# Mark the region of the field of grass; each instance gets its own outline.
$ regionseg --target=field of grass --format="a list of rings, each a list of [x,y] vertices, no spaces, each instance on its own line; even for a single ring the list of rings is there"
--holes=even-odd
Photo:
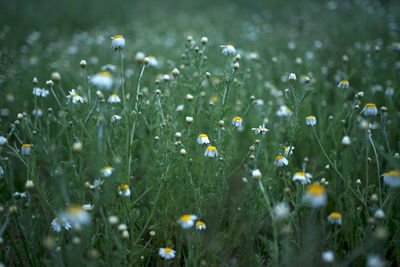
[[[351,0],[347,1],[155,1],[147,3],[140,1],[9,1],[0,1],[0,266],[370,266],[400,266],[400,92],[400,3],[396,1]]]

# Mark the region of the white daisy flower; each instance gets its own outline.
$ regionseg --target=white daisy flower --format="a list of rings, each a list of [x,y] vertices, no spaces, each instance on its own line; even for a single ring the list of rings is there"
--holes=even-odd
[[[108,102],[111,103],[120,103],[121,101],[121,100],[117,94],[113,94],[108,98]]]
[[[31,111],[32,115],[40,117],[43,115],[43,112],[41,108],[38,108]]]
[[[197,221],[196,224],[196,229],[199,230],[205,230],[206,228],[206,224],[202,221]]]
[[[306,125],[308,125],[312,126],[316,125],[316,117],[314,116],[307,116],[306,119]]]
[[[295,182],[299,182],[304,185],[310,183],[311,181],[312,175],[308,173],[300,172],[296,172],[293,176],[292,180]]]
[[[196,215],[186,214],[184,215],[183,215],[179,218],[178,222],[181,226],[183,229],[187,229],[192,227],[194,225],[194,221],[197,220],[198,217]]]
[[[208,146],[204,154],[204,156],[207,156],[211,158],[219,156],[218,155],[218,154],[217,150],[215,146]]]
[[[241,127],[242,125],[243,120],[242,119],[242,118],[237,116],[233,118],[232,123],[235,127]]]
[[[349,88],[349,81],[345,80],[341,80],[343,81],[340,81],[337,87],[340,88],[344,89]]]
[[[113,123],[117,121],[121,120],[122,117],[118,115],[113,115],[111,118],[111,122]]]
[[[342,145],[343,145],[347,146],[351,144],[351,140],[349,136],[344,136],[341,141]]]
[[[61,214],[60,219],[68,221],[73,227],[77,227],[78,228],[82,225],[84,225],[90,223],[90,217],[89,213],[82,209],[83,208],[79,205],[71,205]]]
[[[185,119],[187,123],[192,123],[193,121],[193,117],[189,116],[186,116]]]
[[[290,73],[289,78],[288,76],[288,80],[292,82],[297,80],[296,74],[294,73]]]
[[[282,167],[288,165],[289,162],[288,161],[284,156],[280,155],[278,155],[275,159],[274,165],[277,167]]]
[[[123,49],[125,46],[125,40],[122,35],[116,35],[110,38],[112,39],[111,46],[113,50]]]
[[[160,248],[159,251],[159,256],[161,256],[163,258],[168,259],[166,260],[173,259],[175,257],[176,251],[168,247],[164,248]]]
[[[307,186],[307,190],[306,193],[303,198],[303,201],[311,205],[311,207],[316,208],[326,205],[327,200],[327,196],[324,187],[318,183],[314,183]]]
[[[4,145],[7,144],[8,141],[7,140],[4,136],[0,136],[0,145]]]
[[[24,155],[30,155],[31,150],[32,146],[31,144],[23,144],[21,148],[21,154]]]
[[[393,188],[395,188],[400,187],[400,172],[397,170],[393,170],[391,171],[383,174],[384,182],[389,186]]]
[[[226,56],[231,55],[236,55],[237,52],[234,46],[232,45],[222,45],[220,46],[222,49],[222,54]]]
[[[14,197],[18,197],[25,198],[27,197],[27,193],[25,192],[19,193],[21,192],[14,192],[13,195]]]
[[[83,97],[79,96],[75,90],[76,89],[71,89],[73,90],[69,91],[69,95],[67,97],[68,101],[67,101],[68,103],[71,98],[73,104],[75,104],[79,102],[84,103],[85,101]]]
[[[361,111],[362,114],[363,112],[365,116],[376,116],[378,112],[376,105],[373,103],[366,103],[364,107]]]
[[[92,84],[96,86],[100,89],[103,89],[108,90],[112,88],[113,82],[112,74],[108,71],[102,71],[98,73],[91,77],[90,82]]]
[[[292,155],[295,148],[294,146],[288,146],[284,148],[284,154],[286,158],[288,155]]]
[[[89,211],[93,210],[94,206],[93,204],[84,204],[83,206],[82,204],[82,209],[86,211]]]
[[[282,105],[276,113],[277,116],[282,117],[289,117],[293,115],[293,111],[286,106],[284,105]]]
[[[208,136],[205,134],[200,134],[197,139],[197,142],[200,144],[209,144],[210,142]]]
[[[118,194],[121,195],[126,196],[124,197],[129,197],[131,195],[131,191],[128,185],[126,184],[122,184],[124,185],[118,186],[117,190],[118,188]]]
[[[266,126],[262,125],[261,127],[261,125],[257,128],[252,128],[253,131],[257,134],[264,134],[268,132],[270,130],[264,127]]]
[[[290,209],[288,205],[284,202],[279,202],[274,205],[272,212],[273,218],[276,220],[282,220],[288,217],[290,213]]]
[[[181,112],[179,111],[183,111],[184,107],[184,105],[182,104],[180,105],[178,105],[176,109],[176,111]]]
[[[101,186],[104,182],[103,180],[99,179],[95,179],[92,186],[91,184],[89,187],[91,189],[95,189]]]
[[[60,232],[64,226],[65,231],[71,229],[72,226],[68,221],[59,219],[60,218],[54,218],[51,223],[51,228],[52,226],[53,231],[58,232]]]
[[[113,172],[114,170],[115,169],[110,166],[107,166],[101,169],[101,171],[102,175],[106,177],[109,177]]]
[[[256,179],[260,179],[262,176],[262,174],[260,170],[259,169],[255,169],[253,170],[252,171],[252,178]]]
[[[338,212],[332,212],[328,217],[328,222],[332,224],[336,224],[341,225],[342,223],[342,215]]]
[[[147,58],[149,59],[149,63],[148,65],[150,66],[157,67],[159,64],[158,60],[153,56],[148,56]]]

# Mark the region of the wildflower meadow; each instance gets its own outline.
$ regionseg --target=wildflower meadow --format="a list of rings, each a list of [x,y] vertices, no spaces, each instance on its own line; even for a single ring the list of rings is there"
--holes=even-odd
[[[0,266],[363,266],[400,266],[400,2],[392,0],[269,1],[127,1],[121,0],[39,1],[0,1]]]

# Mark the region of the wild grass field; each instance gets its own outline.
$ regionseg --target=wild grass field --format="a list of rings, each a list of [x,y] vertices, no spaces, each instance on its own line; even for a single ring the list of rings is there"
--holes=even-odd
[[[10,1],[0,0],[0,266],[369,266],[400,266],[400,107],[400,3],[396,1],[351,0],[347,1],[147,1]]]

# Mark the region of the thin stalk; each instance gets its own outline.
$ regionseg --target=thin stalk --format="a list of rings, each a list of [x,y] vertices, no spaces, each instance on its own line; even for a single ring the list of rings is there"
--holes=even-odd
[[[382,208],[382,192],[380,176],[380,170],[378,158],[378,155],[373,141],[371,132],[369,132],[368,135],[368,137],[373,149],[376,161],[377,167],[378,180],[380,196],[380,205]]]

